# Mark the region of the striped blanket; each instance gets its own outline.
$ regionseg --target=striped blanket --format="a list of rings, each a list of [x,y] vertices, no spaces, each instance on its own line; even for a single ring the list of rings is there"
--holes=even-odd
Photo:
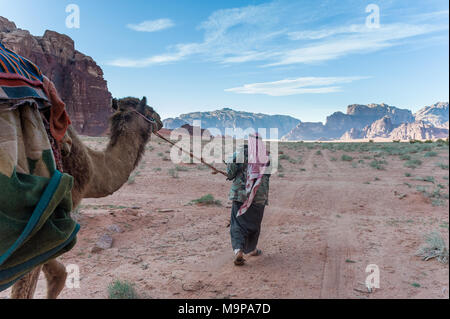
[[[28,98],[34,98],[39,100],[48,101],[47,97],[44,91],[43,82],[43,76],[39,68],[34,64],[25,58],[8,49],[0,42],[0,99],[8,99],[12,100]]]

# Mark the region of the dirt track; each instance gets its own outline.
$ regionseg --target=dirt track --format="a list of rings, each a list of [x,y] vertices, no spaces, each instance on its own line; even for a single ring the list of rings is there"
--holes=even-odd
[[[436,162],[448,163],[448,148],[443,149],[436,158],[424,159],[424,164],[413,170],[405,168],[398,156],[390,156],[385,170],[376,170],[365,164],[357,164],[355,169],[349,162],[339,160],[343,153],[324,150],[318,155],[315,149],[289,150],[283,145],[280,149],[294,158],[298,155],[302,156],[302,163],[282,162],[285,177],[273,176],[271,181],[270,204],[266,210],[259,247],[264,251],[262,257],[248,257],[246,266],[239,268],[233,266],[228,229],[229,212],[227,196],[230,184],[221,177],[187,164],[189,170],[179,172],[179,178],[170,177],[167,170],[175,165],[165,160],[157,153],[170,149],[154,140],[151,144],[155,149],[147,153],[134,182],[126,185],[111,197],[98,200],[84,200],[80,215],[82,228],[77,246],[61,259],[65,264],[78,264],[81,272],[81,289],[64,289],[61,298],[106,298],[108,285],[116,278],[132,282],[141,298],[449,298],[449,267],[434,260],[424,262],[414,254],[423,243],[423,235],[439,229],[448,243],[448,200],[441,206],[434,206],[420,193],[404,184],[428,185],[405,176],[405,172],[411,172],[413,176],[434,176],[437,182],[445,185],[445,191],[448,195],[448,171],[435,166]],[[99,236],[107,231],[107,226],[119,225],[124,232],[113,234],[114,244],[111,249],[95,254],[90,252]],[[381,277],[380,288],[369,294],[363,284],[367,275],[365,269],[368,264],[378,264]],[[223,207],[187,205],[190,201],[210,193],[223,202]],[[44,297],[45,282],[41,275],[36,298]],[[104,139],[90,140],[90,144],[99,147],[104,143]],[[355,162],[365,154],[354,152]],[[3,291],[0,297],[9,295]],[[156,173],[155,168],[163,169]]]

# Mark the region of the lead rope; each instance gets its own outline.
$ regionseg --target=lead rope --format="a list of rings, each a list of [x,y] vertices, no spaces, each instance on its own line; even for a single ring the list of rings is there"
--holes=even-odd
[[[187,154],[192,158],[199,160],[200,162],[210,168],[214,171],[213,174],[217,174],[219,173],[227,177],[228,179],[228,174],[222,171],[207,163],[201,158],[196,157],[192,152],[189,152],[180,147],[173,142],[163,136],[157,132],[153,132],[153,135],[154,134],[160,138],[178,149]],[[135,110],[132,111],[136,113],[153,126],[155,124],[156,124],[154,120],[153,121],[149,119],[142,114]]]

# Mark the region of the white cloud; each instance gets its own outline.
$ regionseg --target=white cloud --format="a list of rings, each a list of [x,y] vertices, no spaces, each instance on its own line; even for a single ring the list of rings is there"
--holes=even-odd
[[[373,29],[368,28],[363,24],[353,24],[328,27],[317,29],[301,29],[302,26],[318,24],[313,17],[323,14],[319,6],[305,9],[306,3],[285,5],[280,0],[269,3],[246,7],[218,10],[214,12],[203,22],[199,25],[198,30],[203,31],[203,40],[198,42],[178,44],[170,47],[164,52],[140,59],[120,59],[110,62],[111,65],[126,67],[145,67],[157,64],[169,63],[179,61],[195,55],[206,60],[226,64],[234,64],[254,62],[258,62],[265,66],[274,66],[315,63],[337,59],[352,54],[359,54],[373,52],[407,43],[413,43],[415,37],[430,35],[438,31],[448,30],[448,24],[440,24],[434,20],[434,16],[443,16],[445,12],[433,12],[409,19],[407,23],[399,23],[381,24],[381,28]],[[158,29],[157,25],[163,25],[150,20],[148,24],[141,23],[135,27],[141,31]],[[324,20],[323,16],[319,17]]]
[[[239,87],[227,89],[224,91],[242,94],[263,94],[271,96],[284,96],[302,94],[318,94],[340,92],[341,90],[340,84],[344,84],[363,79],[367,79],[369,77],[356,76],[352,77],[301,77],[293,79],[286,79],[278,81],[248,84]]]
[[[299,63],[312,63],[336,59],[349,54],[373,52],[385,48],[401,44],[403,40],[414,37],[448,29],[448,26],[442,25],[435,26],[431,25],[389,24],[376,29],[372,29],[362,26],[358,27],[354,26],[347,28],[341,28],[317,31],[317,33],[309,32],[294,35],[297,39],[314,37],[319,38],[325,38],[342,33],[344,36],[306,45],[297,49],[287,50],[279,54],[278,61],[268,64],[270,66],[283,65],[287,65]]]
[[[141,32],[154,32],[159,31],[173,27],[175,25],[174,22],[170,19],[159,19],[155,20],[150,20],[142,22],[138,24],[128,24],[127,27],[133,30]]]
[[[165,54],[159,55],[155,55],[147,58],[139,59],[125,59],[127,58],[117,59],[109,62],[106,64],[118,67],[126,67],[139,68],[146,67],[154,65],[163,64],[174,62],[181,60],[185,57],[192,54],[198,50],[197,45],[187,44],[180,44],[182,45],[177,45],[174,53]]]
[[[313,30],[299,31],[289,32],[288,35],[291,40],[314,40],[321,39],[335,35],[349,33],[358,33],[367,32],[369,29],[364,25],[356,25],[354,24],[349,26],[342,26],[333,28],[329,28],[318,30]]]

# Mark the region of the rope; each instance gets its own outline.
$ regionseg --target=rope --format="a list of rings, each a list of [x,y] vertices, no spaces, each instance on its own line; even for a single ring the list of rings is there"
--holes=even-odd
[[[173,142],[163,136],[157,132],[154,132],[154,134],[163,140],[172,145],[183,152],[187,154],[192,158],[199,160],[200,162],[213,170],[213,174],[217,174],[219,173],[227,177],[228,177],[228,174],[222,171],[207,163],[201,158],[196,157],[192,152],[189,152],[180,147]],[[153,125],[156,122],[154,120],[152,121],[137,111],[134,110],[135,114],[136,113],[148,122]]]

